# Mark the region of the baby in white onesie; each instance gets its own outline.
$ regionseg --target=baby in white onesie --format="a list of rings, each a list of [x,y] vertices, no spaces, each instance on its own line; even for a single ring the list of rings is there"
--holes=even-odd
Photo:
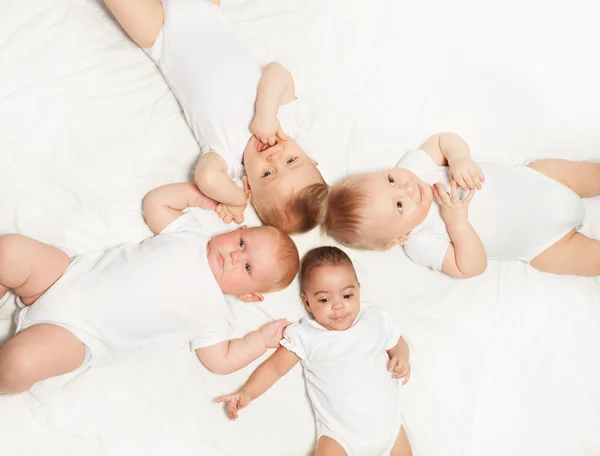
[[[157,235],[140,243],[129,243],[102,251],[83,254],[72,259],[61,250],[18,234],[0,235],[0,298],[11,288],[18,295],[22,309],[18,315],[17,333],[0,348],[0,394],[26,392],[35,382],[73,371],[83,366],[93,366],[168,354],[190,345],[200,361],[212,372],[226,374],[239,369],[263,354],[267,348],[278,346],[286,323],[285,319],[272,322],[240,339],[230,340],[234,322],[225,295],[234,295],[246,302],[262,301],[262,293],[286,288],[295,276],[299,265],[298,251],[290,237],[273,227],[242,228],[212,237],[200,224],[192,207],[214,210],[216,202],[202,194],[192,182],[162,186],[149,193],[144,200],[144,213],[148,226]]]
[[[296,98],[293,77],[282,65],[272,62],[262,69],[223,18],[219,0],[105,0],[106,4],[131,38],[148,52],[159,68],[181,105],[189,125],[201,147],[202,154],[195,171],[195,181],[202,192],[218,202],[216,211],[225,222],[242,223],[247,201],[251,201],[263,224],[275,226],[287,233],[308,231],[316,225],[324,212],[327,187],[314,161],[303,152],[294,139],[306,114],[306,107]]]
[[[360,249],[385,250],[402,243],[408,256],[415,262],[460,278],[468,278],[484,273],[488,259],[526,261],[539,270],[553,273],[592,276],[600,276],[600,241],[589,238],[577,231],[585,216],[582,198],[600,195],[600,163],[559,160],[538,160],[527,165],[511,166],[493,162],[476,163],[471,159],[469,146],[456,134],[444,133],[430,137],[418,150],[409,151],[393,169],[350,176],[331,188],[324,227],[329,235],[344,245]]]
[[[360,302],[360,285],[350,258],[337,247],[321,247],[307,252],[301,267],[301,298],[311,316],[287,327],[279,349],[258,368],[238,392],[219,398],[217,402],[226,402],[229,417],[234,420],[238,418],[238,411],[260,396],[300,361],[303,365],[307,388],[315,414],[317,433],[316,456],[333,455],[362,456],[412,455],[408,438],[401,421],[398,404],[398,378],[404,378],[403,385],[410,379],[409,348],[399,333],[394,317],[390,312],[372,305],[368,306]]]

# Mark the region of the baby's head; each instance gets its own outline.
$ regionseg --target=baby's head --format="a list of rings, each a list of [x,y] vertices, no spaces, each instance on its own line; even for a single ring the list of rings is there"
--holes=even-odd
[[[323,226],[328,235],[345,246],[367,250],[386,250],[407,240],[410,232],[425,220],[433,200],[433,189],[408,169],[395,168],[383,171],[350,176],[333,186],[329,192],[328,207]]]
[[[224,294],[235,295],[240,299],[247,302],[263,301],[263,293],[278,291],[287,287],[292,281],[296,275],[299,267],[299,255],[295,244],[291,238],[274,227],[266,226],[247,228],[243,226],[242,228],[215,236],[207,243],[207,257],[211,271]]]
[[[352,326],[360,310],[360,285],[352,263],[348,255],[336,247],[326,246],[311,250],[303,258],[300,277],[301,283],[301,297],[307,310],[320,325],[329,330],[345,330]]]
[[[317,162],[307,156],[293,139],[282,141],[264,150],[259,150],[257,139],[251,138],[244,152],[244,164],[246,172],[244,183],[247,199],[250,200],[262,222],[266,225],[274,226],[287,233],[303,233],[317,226],[322,220],[325,210],[328,187],[317,167]]]

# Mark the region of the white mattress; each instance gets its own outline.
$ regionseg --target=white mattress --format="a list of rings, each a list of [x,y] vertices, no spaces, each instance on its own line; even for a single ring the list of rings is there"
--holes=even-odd
[[[471,143],[474,155],[514,161],[536,157],[599,158],[600,38],[592,0],[507,0],[500,2],[425,0],[417,2],[338,0],[235,0],[224,5],[233,26],[261,62],[278,59],[294,72],[299,93],[311,100],[312,122],[299,141],[319,162],[330,183],[351,171],[392,166],[405,151],[441,129],[459,132]],[[123,33],[97,0],[2,0],[0,17],[0,233],[17,231],[78,253],[150,236],[140,213],[141,197],[154,186],[187,179],[199,151],[176,102],[152,62]],[[403,414],[415,456],[553,455],[596,456],[600,454],[600,288],[598,279],[549,276],[520,263],[491,263],[485,276],[460,282],[412,265],[398,248],[388,253],[352,253],[366,293],[374,293],[397,314],[412,352],[413,376],[401,395]],[[7,456],[226,455],[300,456],[309,454],[314,444],[314,424],[299,367],[243,412],[237,422],[231,423],[213,399],[242,385],[254,366],[226,377],[210,374],[187,350],[166,358],[102,368],[41,383],[30,393],[0,398],[0,453]],[[240,334],[276,317],[299,318],[302,314],[296,283],[286,291],[269,296],[262,305],[235,304]],[[600,237],[600,200],[589,200],[585,230]],[[15,303],[9,299],[0,309],[1,337],[10,336]],[[302,251],[325,240],[316,231],[296,239]],[[224,229],[211,213],[206,221]]]

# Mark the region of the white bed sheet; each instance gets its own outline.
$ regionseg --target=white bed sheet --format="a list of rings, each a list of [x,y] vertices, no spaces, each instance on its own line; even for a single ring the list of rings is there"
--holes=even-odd
[[[571,1],[508,0],[494,5],[476,0],[403,2],[388,1],[236,0],[224,5],[233,26],[261,62],[278,59],[293,71],[299,92],[311,99],[312,121],[299,142],[318,159],[329,182],[353,171],[388,166],[430,134],[444,129],[459,132],[471,143],[474,155],[515,161],[537,157],[600,158],[598,124],[600,60],[592,0]],[[0,18],[0,233],[17,231],[76,253],[148,237],[139,206],[144,193],[157,185],[187,179],[199,151],[175,101],[152,62],[122,32],[97,0],[2,0]],[[385,253],[350,252],[357,265],[365,293],[375,294],[398,315],[412,351],[413,376],[400,400],[415,456],[574,455],[600,455],[600,286],[598,279],[549,276],[520,263],[491,263],[485,275],[463,283],[412,265],[399,249]],[[95,455],[306,455],[313,449],[314,426],[300,368],[295,369],[231,424],[213,399],[235,389],[247,378],[253,366],[226,377],[210,374],[187,350],[166,358],[90,370],[78,376],[54,379],[36,386],[32,393],[0,398],[0,453],[12,456]],[[235,305],[240,334],[276,317],[298,318],[303,315],[296,284],[257,306]],[[589,200],[586,230],[600,237],[600,200]],[[15,304],[10,299],[0,309],[1,337],[10,335]],[[296,238],[302,251],[326,240],[315,232]],[[206,222],[224,229],[211,213]]]

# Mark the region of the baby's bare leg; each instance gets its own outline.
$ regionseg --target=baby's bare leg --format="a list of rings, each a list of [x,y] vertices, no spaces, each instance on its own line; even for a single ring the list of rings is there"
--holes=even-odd
[[[600,163],[596,163],[583,161],[573,161],[557,159],[549,159],[545,160],[541,160],[531,163],[529,167],[565,185],[577,193],[581,198],[585,198],[600,195]]]
[[[400,432],[399,432],[394,446],[391,451],[390,456],[411,456],[413,455],[412,451],[404,426],[401,426]]]
[[[106,5],[119,23],[132,40],[142,48],[146,48],[151,47],[158,35],[162,26],[164,17],[164,12],[162,4],[159,0],[104,0]]]
[[[583,276],[600,276],[600,240],[592,239],[573,230],[532,260],[530,264],[537,269],[547,272],[558,274],[571,274]]]
[[[329,437],[325,436],[321,436],[318,441],[315,456],[347,456],[346,452],[340,444],[335,440]]]
[[[35,383],[42,380],[71,372],[81,366],[85,359],[86,352],[84,344],[65,328],[51,324],[37,324],[22,331],[7,341],[5,345],[0,348],[0,394],[14,394],[26,391]]]
[[[59,279],[72,261],[67,254],[59,249],[18,234],[7,234],[0,236],[0,295],[6,294],[7,289],[13,289],[21,298],[24,304],[28,305],[32,303],[51,286],[54,282]]]

